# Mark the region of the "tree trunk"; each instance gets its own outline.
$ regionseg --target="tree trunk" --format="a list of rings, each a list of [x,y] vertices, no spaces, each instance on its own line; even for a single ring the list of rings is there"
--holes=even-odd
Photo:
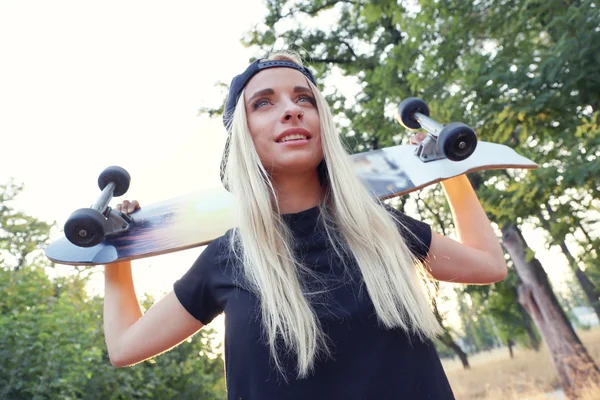
[[[524,327],[528,335],[531,347],[537,352],[540,350],[540,342],[533,325],[531,317],[527,312],[523,306],[523,305],[519,303],[519,308],[523,314]]]
[[[452,338],[447,330],[444,327],[444,334],[438,338],[439,340],[455,352],[460,359],[462,363],[464,369],[471,369],[468,360],[468,356]]]
[[[598,297],[598,290],[594,284],[580,268],[577,261],[568,248],[565,242],[563,240],[559,245],[584,292],[589,303],[593,308],[600,321],[600,303]],[[551,233],[550,227],[550,223],[541,216],[540,217],[542,224],[547,231]],[[554,212],[548,203],[546,203],[546,210],[552,219]]]
[[[507,345],[509,352],[510,359],[512,359],[514,358],[513,347],[514,343],[512,339],[508,339],[507,341]]]
[[[560,246],[571,267],[574,272],[577,279],[590,305],[591,305],[600,321],[600,303],[598,293],[598,289],[592,281],[588,277],[579,267],[577,261],[574,256],[573,256],[564,242],[561,242]]]
[[[594,240],[591,237],[587,230],[583,225],[581,222],[579,222],[578,227],[585,237],[589,245],[591,245],[596,255],[596,256],[600,253],[596,247],[593,247]]]
[[[494,319],[490,314],[489,316],[489,311],[486,307],[486,313],[488,313],[488,318],[487,318],[492,328],[494,334],[495,342],[494,347],[502,347],[503,343],[498,329],[495,323]]]
[[[579,339],[559,304],[550,284],[548,277],[539,261],[535,258],[528,262],[526,258],[527,245],[520,231],[515,225],[508,224],[502,227],[503,244],[510,255],[522,283],[519,288],[519,301],[531,316],[543,338],[556,369],[563,389],[569,398],[575,398],[577,391],[590,383],[600,385],[600,371]]]
[[[437,307],[437,303],[434,299],[433,308],[435,316],[443,330],[443,334],[438,337],[439,340],[455,352],[461,361],[464,369],[470,369],[467,355],[453,339],[448,330],[443,324],[443,320],[439,311]]]

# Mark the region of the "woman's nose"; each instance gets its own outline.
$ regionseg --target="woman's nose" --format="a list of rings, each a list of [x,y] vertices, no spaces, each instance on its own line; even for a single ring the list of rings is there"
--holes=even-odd
[[[283,118],[281,118],[285,121],[288,121],[296,119],[300,121],[302,120],[304,115],[304,112],[298,105],[294,104],[292,105],[287,107],[284,112],[283,114]]]

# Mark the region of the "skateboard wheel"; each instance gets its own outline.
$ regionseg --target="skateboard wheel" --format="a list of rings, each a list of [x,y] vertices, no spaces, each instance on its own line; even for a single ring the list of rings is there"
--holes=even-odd
[[[113,194],[114,198],[120,196],[126,193],[129,187],[131,178],[128,172],[124,169],[120,167],[116,166],[110,166],[105,169],[100,175],[98,179],[98,184],[101,191],[111,182],[115,182],[115,188]]]
[[[106,220],[102,213],[90,208],[83,208],[75,211],[67,220],[64,227],[65,235],[70,242],[79,247],[92,247],[100,243],[104,238],[105,234]]]
[[[437,142],[439,151],[447,158],[452,161],[461,161],[467,158],[475,151],[477,144],[477,136],[474,130],[465,124],[456,122],[448,124],[444,127],[438,136]]]
[[[408,129],[418,129],[422,127],[413,115],[418,112],[426,116],[430,116],[430,111],[426,103],[422,100],[414,97],[410,97],[405,99],[399,104],[396,117],[399,122],[403,126]]]

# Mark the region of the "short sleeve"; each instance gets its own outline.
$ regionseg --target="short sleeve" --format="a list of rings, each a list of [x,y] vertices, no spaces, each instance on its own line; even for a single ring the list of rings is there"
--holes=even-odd
[[[416,258],[422,261],[426,260],[432,240],[432,233],[431,226],[421,221],[416,220],[413,218],[390,206],[386,205],[385,208],[400,222],[399,229],[401,234],[405,240],[407,245]]]
[[[207,325],[218,315],[223,311],[216,300],[214,293],[214,283],[220,270],[216,262],[218,254],[221,249],[221,240],[217,239],[207,246],[187,272],[178,280],[174,284],[174,291],[176,296],[184,308],[195,318],[205,325]]]

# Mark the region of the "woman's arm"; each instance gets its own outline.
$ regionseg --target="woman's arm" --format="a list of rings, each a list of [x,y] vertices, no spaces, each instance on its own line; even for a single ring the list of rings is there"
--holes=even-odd
[[[135,291],[132,276],[130,261],[105,265],[104,330],[109,357],[113,365],[119,367],[135,364],[169,350],[202,328],[203,324],[188,313],[179,301],[173,291],[169,293],[143,314]],[[117,210],[130,214],[140,208],[139,202],[135,200],[131,201],[126,200],[116,206]]]
[[[172,291],[155,304],[143,315],[134,289],[130,262],[124,262],[106,265],[105,270],[104,329],[108,353],[112,364],[117,367],[132,365],[167,351],[198,331],[204,325],[186,311]]]
[[[433,232],[428,261],[432,276],[437,280],[461,283],[480,284],[487,284],[503,280],[507,273],[507,267],[500,243],[466,175],[462,175],[442,182],[453,216],[458,236],[458,241]]]

